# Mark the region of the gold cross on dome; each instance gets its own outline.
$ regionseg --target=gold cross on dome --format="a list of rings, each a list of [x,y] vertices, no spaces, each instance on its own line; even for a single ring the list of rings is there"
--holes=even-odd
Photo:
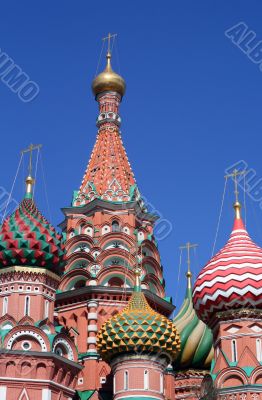
[[[107,39],[108,43],[108,53],[111,53],[111,39],[116,39],[114,38],[118,35],[117,34],[113,34],[109,33],[107,37],[102,38],[103,41],[106,41]]]
[[[28,165],[29,174],[31,177],[32,171],[32,156],[33,150],[39,149],[38,150],[42,147],[42,144],[35,145],[31,144],[30,145],[27,149],[22,150],[22,154],[28,153],[28,152],[30,153],[29,160],[29,167]]]
[[[238,197],[239,193],[238,190],[238,179],[237,181],[238,176],[244,175],[246,174],[246,170],[238,171],[240,170],[234,169],[232,173],[225,176],[226,179],[231,177],[232,178],[234,182],[235,190],[234,189],[236,203],[238,203],[239,198]]]
[[[188,267],[187,276],[189,279],[192,275],[190,268],[190,262],[191,264],[190,257],[190,250],[193,248],[195,248],[199,245],[197,244],[193,244],[189,242],[188,242],[184,245],[179,247],[181,250],[186,249],[187,249],[187,261]]]

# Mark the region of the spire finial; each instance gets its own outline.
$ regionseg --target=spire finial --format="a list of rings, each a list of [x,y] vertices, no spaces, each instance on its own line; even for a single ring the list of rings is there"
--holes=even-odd
[[[111,56],[114,44],[114,41],[117,34],[113,34],[109,33],[108,36],[102,39],[103,42],[102,53],[104,48],[105,41],[107,41],[107,52],[106,56],[107,62],[105,69],[99,74],[95,77],[92,83],[92,90],[97,99],[98,95],[104,92],[115,92],[121,95],[121,99],[125,93],[126,85],[124,79],[120,75],[113,71],[111,64]],[[97,69],[96,73],[98,71],[98,67]],[[99,62],[100,64],[100,57]]]
[[[106,41],[107,39],[108,43],[107,54],[107,59],[108,57],[111,58],[111,39],[115,40],[115,39],[117,35],[118,34],[113,34],[109,33],[107,37],[102,38],[103,41]]]
[[[28,153],[29,151],[29,160],[28,171],[28,175],[25,181],[26,185],[26,193],[25,197],[28,198],[32,198],[33,194],[33,186],[35,182],[34,178],[32,176],[32,156],[33,150],[39,149],[43,146],[40,144],[36,145],[30,144],[30,145],[27,149],[23,150],[22,149],[22,154]]]
[[[235,218],[237,219],[241,219],[241,205],[239,201],[238,181],[238,176],[245,175],[246,171],[244,170],[240,171],[236,169],[234,169],[232,173],[225,176],[226,179],[230,177],[233,179],[234,183],[234,185],[235,201],[233,206],[235,211]]]
[[[192,279],[192,274],[190,266],[191,265],[190,254],[190,249],[195,248],[199,245],[197,244],[193,244],[189,242],[188,241],[185,245],[181,246],[180,247],[181,250],[186,249],[187,251],[187,264],[188,266],[186,274],[187,282],[187,289],[190,290],[192,289],[192,284],[191,277]]]
[[[111,65],[111,54],[113,46],[113,44],[111,49],[111,38],[114,41],[117,35],[118,34],[113,34],[109,33],[107,37],[102,38],[102,39],[105,43],[106,39],[108,41],[107,52],[106,56],[107,62],[106,71],[110,71],[112,70]]]

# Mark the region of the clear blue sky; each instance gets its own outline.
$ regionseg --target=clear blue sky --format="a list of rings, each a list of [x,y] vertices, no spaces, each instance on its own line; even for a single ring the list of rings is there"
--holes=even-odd
[[[1,6],[0,25],[0,47],[41,87],[38,97],[30,103],[25,103],[0,81],[1,117],[1,185],[8,189],[11,187],[19,159],[19,152],[30,143],[42,143],[52,224],[58,224],[62,219],[60,208],[70,204],[72,191],[79,187],[96,135],[97,105],[90,90],[91,81],[95,73],[101,47],[101,38],[109,32],[117,32],[120,71],[127,81],[127,90],[121,109],[123,139],[141,191],[173,226],[172,233],[159,243],[167,286],[167,293],[174,299],[178,288],[178,306],[184,294],[184,274],[178,286],[179,246],[188,241],[199,243],[198,260],[192,258],[194,274],[210,257],[216,229],[224,183],[224,169],[241,158],[262,177],[261,148],[262,71],[246,55],[225,36],[224,31],[242,20],[262,40],[262,7],[260,1],[194,1],[105,1],[93,2],[84,0],[72,1],[47,1],[43,2],[27,1],[4,2]],[[247,197],[247,216],[248,230],[257,242],[262,244],[262,213],[259,205]],[[221,247],[231,230],[233,189],[230,184],[226,197],[218,239],[217,248]],[[41,209],[48,215],[42,180],[39,175],[36,197]],[[19,200],[22,195],[22,173],[20,175],[13,195]],[[112,64],[119,71],[115,57]],[[183,274],[186,266],[183,262]]]

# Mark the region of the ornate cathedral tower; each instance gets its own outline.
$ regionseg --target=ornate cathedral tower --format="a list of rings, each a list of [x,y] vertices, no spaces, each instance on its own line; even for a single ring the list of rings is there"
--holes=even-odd
[[[125,80],[112,70],[110,47],[106,56],[107,62],[105,70],[96,77],[92,85],[92,89],[99,106],[99,114],[97,120],[98,131],[96,141],[80,189],[74,193],[72,206],[64,208],[65,220],[61,225],[66,239],[66,270],[59,288],[56,305],[60,321],[70,329],[80,352],[80,360],[84,369],[78,380],[78,390],[82,393],[89,391],[100,391],[112,392],[113,384],[109,365],[100,359],[97,349],[97,333],[104,321],[121,311],[126,305],[132,293],[135,281],[133,267],[138,264],[142,267],[141,286],[150,305],[162,314],[169,316],[174,307],[165,296],[165,286],[160,258],[153,231],[156,216],[148,213],[140,195],[122,140],[120,129],[121,121],[119,109],[125,90]]]
[[[233,229],[228,242],[207,264],[200,273],[195,284],[193,296],[194,306],[198,315],[213,331],[215,356],[211,372],[220,398],[224,400],[258,400],[262,398],[262,341],[261,337],[262,329],[262,293],[261,289],[262,267],[262,249],[251,240],[246,230],[240,214],[240,205],[237,198],[234,205],[235,213],[235,219]]]

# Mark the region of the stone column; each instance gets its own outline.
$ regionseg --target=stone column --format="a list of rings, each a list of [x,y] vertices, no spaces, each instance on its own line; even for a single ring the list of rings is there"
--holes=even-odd
[[[91,300],[87,303],[88,311],[88,324],[87,328],[88,332],[87,341],[87,352],[90,353],[96,353],[97,351],[96,342],[97,330],[97,317],[98,319],[97,312],[98,304],[95,300]]]

